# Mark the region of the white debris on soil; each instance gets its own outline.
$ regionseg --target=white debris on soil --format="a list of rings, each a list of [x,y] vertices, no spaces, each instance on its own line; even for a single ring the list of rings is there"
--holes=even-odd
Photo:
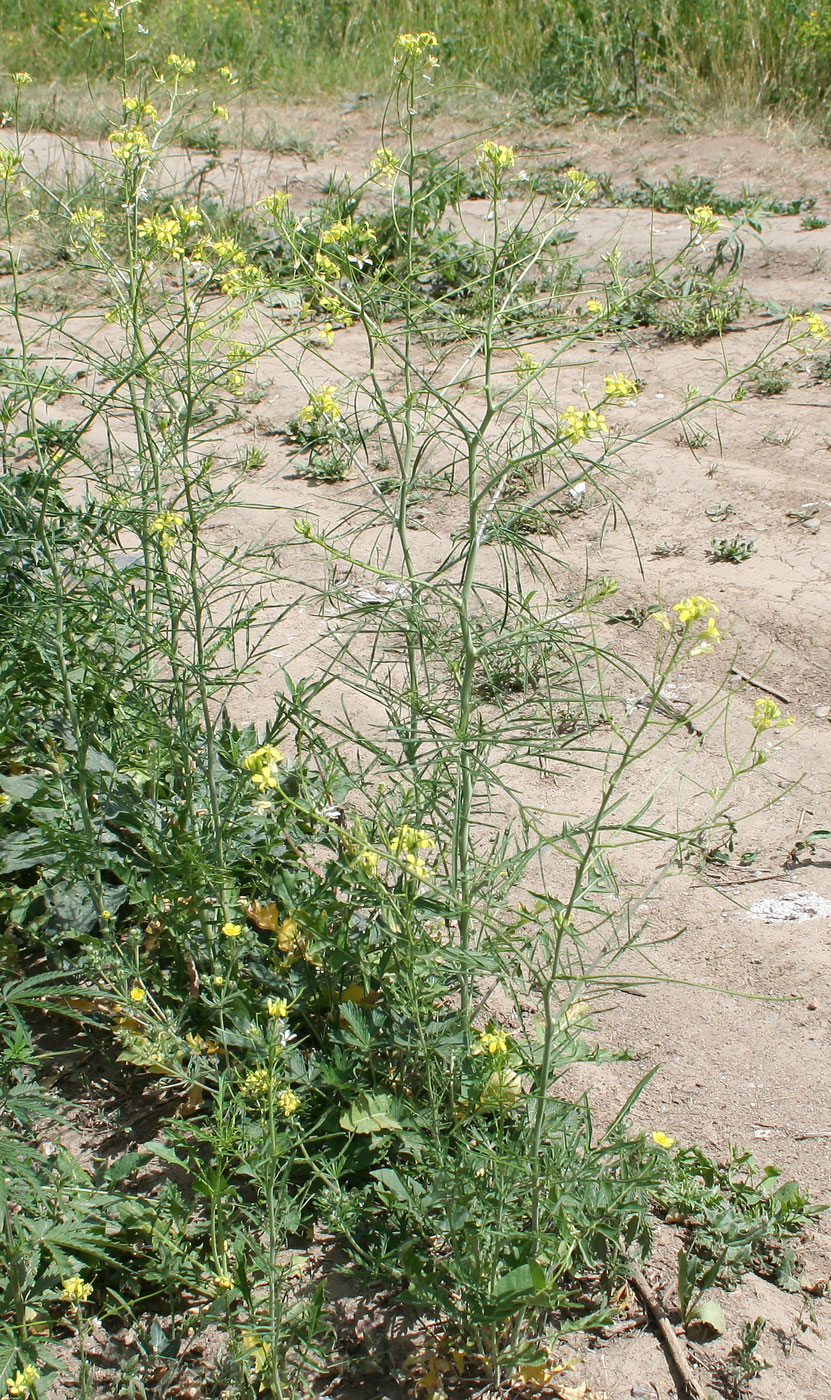
[[[762,920],[769,923],[788,922],[801,922],[831,915],[831,902],[816,892],[793,890],[779,896],[764,899],[751,906],[748,912],[748,917]]]

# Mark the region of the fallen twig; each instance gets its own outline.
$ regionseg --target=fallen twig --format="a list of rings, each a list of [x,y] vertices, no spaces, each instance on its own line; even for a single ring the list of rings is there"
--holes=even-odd
[[[707,1400],[706,1394],[699,1385],[692,1373],[685,1353],[659,1299],[651,1288],[640,1270],[633,1266],[630,1273],[630,1278],[635,1290],[655,1324],[682,1400]]]
[[[815,1139],[820,1139],[831,1138],[831,1131],[822,1131],[818,1132],[800,1133],[795,1135],[796,1140],[801,1141]]]
[[[781,692],[766,684],[755,680],[735,667],[730,667],[730,674],[734,675],[747,684],[779,700],[783,703],[787,704],[791,703],[790,698]]]

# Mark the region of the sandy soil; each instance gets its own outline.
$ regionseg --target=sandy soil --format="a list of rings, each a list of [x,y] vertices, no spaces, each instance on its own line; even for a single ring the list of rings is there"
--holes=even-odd
[[[751,867],[683,874],[663,885],[648,908],[656,934],[684,932],[659,955],[669,981],[621,998],[599,1026],[603,1040],[630,1048],[633,1063],[584,1067],[573,1079],[605,1110],[619,1103],[649,1064],[661,1066],[636,1107],[636,1121],[721,1154],[729,1142],[745,1145],[827,1199],[831,1134],[831,916],[789,917],[788,896],[814,893],[831,902],[831,847],[789,869],[788,853],[811,828],[831,826],[831,617],[829,609],[831,510],[831,388],[798,371],[788,392],[769,399],[753,398],[699,415],[708,441],[693,451],[669,423],[639,446],[620,489],[641,550],[638,556],[625,529],[601,535],[602,507],[592,504],[568,523],[568,548],[575,573],[612,574],[620,584],[613,609],[703,592],[717,601],[729,626],[729,644],[685,671],[679,682],[680,697],[696,700],[719,679],[737,691],[730,734],[739,735],[755,698],[771,686],[797,721],[786,744],[742,796],[746,807],[769,803],[741,829],[738,849],[759,851]],[[831,218],[831,151],[807,143],[792,132],[669,135],[655,126],[626,123],[618,127],[507,125],[522,159],[534,164],[568,161],[627,182],[665,177],[675,165],[716,178],[720,190],[770,189],[781,199],[810,194],[823,217]],[[170,164],[177,180],[186,171],[235,202],[252,201],[268,189],[288,187],[301,203],[334,168],[360,175],[378,144],[375,104],[358,100],[338,106],[299,105],[273,114],[279,125],[308,143],[319,159],[237,151],[205,170],[205,156],[185,152]],[[243,504],[218,524],[216,538],[226,543],[267,536],[279,548],[297,514],[334,523],[372,488],[356,478],[340,487],[314,487],[294,476],[285,444],[267,428],[284,424],[305,398],[297,383],[275,360],[259,370],[264,394],[228,449],[255,442],[267,452],[267,465],[241,485]],[[749,1392],[759,1400],[831,1400],[831,1304],[815,1298],[816,1323],[805,1314],[798,1298],[752,1278],[723,1301],[731,1324],[727,1340],[706,1350],[707,1366],[735,1340],[737,1324],[761,1314],[771,1320],[760,1350],[772,1365]],[[614,410],[629,430],[671,417],[688,382],[705,387],[722,372],[720,345],[663,344],[650,332],[638,332],[625,348],[618,337],[600,341],[559,382],[564,393],[632,364],[645,385],[636,406]],[[761,237],[749,243],[742,279],[760,302],[828,308],[831,229],[803,230],[797,216],[764,218]],[[640,1327],[582,1352],[575,1376],[611,1398],[675,1395],[657,1341]],[[683,216],[592,206],[580,216],[574,251],[592,267],[615,242],[633,255],[679,247],[688,228]],[[445,500],[424,501],[416,547],[422,560],[441,552],[456,521]],[[725,338],[726,351],[736,365],[750,360],[768,341],[772,328],[762,306]],[[758,551],[741,565],[708,563],[706,550],[714,534],[754,538]],[[286,651],[326,632],[327,623],[311,607],[292,613]],[[331,361],[346,374],[357,372],[364,354],[356,331],[339,335]],[[67,158],[57,137],[32,136],[30,154],[44,173]],[[245,718],[267,718],[275,681],[263,676],[243,703]],[[806,1255],[809,1274],[828,1277],[831,1241],[822,1225]],[[651,1276],[660,1288],[671,1283],[674,1243],[666,1230]],[[609,629],[609,644],[643,655],[652,639],[623,626]],[[529,780],[528,796],[543,806],[563,800],[543,778]],[[705,513],[723,500],[734,508],[722,525]],[[715,759],[716,735],[697,760],[701,774]],[[661,541],[678,545],[678,554],[657,558],[650,551]],[[808,527],[790,514],[816,505]],[[447,114],[437,115],[436,140],[448,134]],[[732,665],[758,682],[751,686],[729,670]],[[95,143],[78,143],[80,164]]]

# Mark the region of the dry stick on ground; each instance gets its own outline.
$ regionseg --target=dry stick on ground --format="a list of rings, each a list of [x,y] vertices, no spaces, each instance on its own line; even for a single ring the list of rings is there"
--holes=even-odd
[[[698,1384],[690,1369],[689,1362],[660,1301],[650,1287],[641,1271],[633,1265],[630,1274],[630,1279],[647,1312],[653,1319],[682,1400],[707,1400],[706,1394]]]
[[[755,680],[741,671],[734,667],[731,667],[730,674],[734,675],[745,683],[779,700],[785,704],[790,704],[790,698],[781,692],[768,685]]]

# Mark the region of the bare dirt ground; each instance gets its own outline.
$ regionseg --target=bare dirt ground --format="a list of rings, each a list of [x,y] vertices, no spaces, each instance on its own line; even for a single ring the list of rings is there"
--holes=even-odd
[[[742,796],[748,810],[769,803],[740,828],[736,852],[757,851],[753,864],[684,874],[665,884],[648,907],[655,933],[682,933],[659,957],[669,981],[621,998],[599,1026],[603,1041],[631,1049],[633,1063],[584,1067],[574,1081],[604,1110],[619,1104],[648,1065],[661,1065],[636,1107],[635,1121],[720,1155],[730,1142],[747,1146],[827,1200],[831,1138],[831,917],[788,905],[790,895],[831,896],[831,846],[789,866],[788,853],[810,829],[831,826],[831,383],[815,383],[800,369],[787,392],[702,412],[703,443],[692,449],[669,424],[640,446],[620,489],[640,550],[624,528],[601,535],[602,510],[591,505],[568,523],[568,542],[573,570],[618,579],[614,610],[702,592],[717,601],[728,626],[728,643],[687,670],[679,682],[680,697],[695,700],[721,679],[737,692],[730,738],[748,740],[747,714],[769,685],[796,721],[786,744]],[[714,176],[719,190],[768,189],[780,199],[813,196],[817,214],[831,220],[831,153],[790,131],[671,134],[649,123],[558,127],[513,121],[503,131],[527,165],[568,161],[626,184],[665,177],[676,163],[689,173]],[[379,144],[375,103],[357,100],[249,113],[251,130],[268,118],[294,152],[230,151],[213,164],[197,152],[182,153],[179,170],[241,204],[275,188],[288,188],[301,206],[333,170],[360,175]],[[265,428],[284,424],[304,400],[304,390],[278,364],[260,367],[264,395],[228,449],[257,442],[268,463],[242,485],[244,501],[217,530],[223,541],[269,536],[278,548],[298,514],[333,523],[371,486],[357,479],[332,487],[313,486],[294,475],[284,442]],[[701,345],[661,342],[650,330],[594,342],[591,355],[560,376],[560,390],[572,395],[584,381],[598,389],[604,372],[634,368],[646,384],[635,406],[612,411],[644,427],[677,412],[685,384],[709,385],[722,373],[724,350],[736,364],[753,359],[772,333],[762,304],[724,338]],[[817,1296],[812,1320],[799,1297],[752,1278],[723,1300],[730,1323],[728,1338],[705,1351],[709,1365],[733,1343],[739,1321],[764,1315],[770,1322],[760,1350],[771,1365],[749,1391],[756,1400],[831,1400],[831,1304]],[[799,216],[764,217],[761,237],[748,242],[742,280],[760,303],[830,307],[831,228],[803,230]],[[676,1394],[653,1333],[638,1326],[592,1348],[581,1344],[573,1382],[606,1392],[611,1400]],[[616,242],[632,255],[681,246],[688,227],[683,215],[593,205],[580,215],[575,250],[591,267]],[[423,504],[418,542],[425,558],[442,551],[455,522],[445,500]],[[742,564],[709,563],[705,552],[713,536],[753,538],[757,552]],[[816,1280],[829,1276],[831,1241],[822,1223],[805,1253],[807,1273]],[[359,369],[363,353],[358,332],[344,332],[336,342],[331,361],[348,376]],[[264,676],[238,708],[242,718],[267,719],[275,681]],[[664,1226],[651,1276],[659,1290],[671,1283],[674,1269],[673,1232]],[[311,609],[293,614],[286,650],[325,630],[326,622]],[[35,135],[30,150],[43,172],[64,158],[60,138]],[[621,625],[609,631],[608,644],[645,654],[653,638]],[[452,124],[444,111],[435,117],[436,141],[475,130],[478,114]],[[531,795],[542,805],[564,800],[541,779]],[[733,508],[721,524],[706,514],[721,502]],[[678,546],[667,558],[652,555],[659,542]],[[697,771],[706,774],[707,745]]]

